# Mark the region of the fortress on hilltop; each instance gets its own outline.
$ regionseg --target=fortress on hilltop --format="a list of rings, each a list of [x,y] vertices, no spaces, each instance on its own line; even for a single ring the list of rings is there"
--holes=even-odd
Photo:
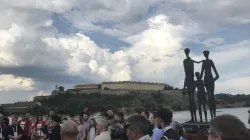
[[[118,81],[116,82],[103,82],[100,84],[79,84],[70,89],[68,89],[65,91],[61,91],[57,88],[54,90],[52,92],[50,96],[38,96],[34,97],[33,101],[39,101],[43,99],[47,99],[53,96],[60,94],[70,93],[71,94],[90,94],[94,93],[109,94],[115,94],[119,95],[124,94],[128,94],[132,92],[130,91],[137,91],[141,93],[150,93],[153,91],[162,91],[162,93],[175,92],[174,88],[167,84],[163,83],[144,82],[136,81]]]
[[[139,90],[146,91],[144,90],[154,91],[163,90],[167,87],[170,86],[164,83],[160,83],[144,82],[128,81],[122,81],[120,82],[102,82],[101,86],[102,90],[115,89],[115,90],[119,89],[128,90]]]

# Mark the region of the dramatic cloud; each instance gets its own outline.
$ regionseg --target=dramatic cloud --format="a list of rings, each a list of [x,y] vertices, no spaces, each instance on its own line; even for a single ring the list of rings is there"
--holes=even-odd
[[[203,41],[203,44],[207,47],[211,47],[219,45],[224,42],[224,38],[213,38],[209,39],[205,39],[207,40]]]
[[[36,0],[26,0],[25,2],[13,0],[2,0],[0,3],[0,18],[3,19],[0,25],[0,68],[1,72],[0,91],[7,92],[9,96],[13,96],[17,91],[30,91],[35,93],[26,97],[31,99],[39,91],[49,93],[53,89],[54,85],[63,85],[70,89],[74,84],[85,83],[98,83],[102,81],[114,81],[131,80],[157,82],[165,82],[175,86],[182,87],[184,76],[182,62],[184,58],[183,50],[186,46],[191,48],[191,55],[194,60],[203,60],[202,50],[207,49],[211,50],[211,57],[214,61],[220,74],[220,79],[217,81],[216,92],[241,92],[248,93],[250,91],[246,84],[237,84],[241,81],[245,83],[249,80],[249,69],[247,60],[250,60],[249,53],[250,40],[240,40],[236,42],[226,40],[230,35],[226,33],[222,35],[214,35],[218,30],[225,29],[225,27],[234,28],[232,25],[250,24],[250,17],[249,13],[250,1],[246,0],[236,1],[237,0],[225,1],[193,0],[153,0],[149,1],[141,0],[125,0],[107,1],[97,0],[93,1],[81,0],[58,0],[54,1],[46,0],[42,1]],[[99,32],[106,36],[111,37],[105,42],[113,42],[111,36],[117,40],[127,43],[126,45],[114,46],[109,47],[117,47],[114,49],[106,49],[107,44],[99,44],[97,40],[103,37],[95,36],[95,32]],[[200,71],[200,65],[196,65],[196,70]],[[90,33],[93,33],[91,38]]]
[[[34,89],[34,82],[31,80],[33,79],[21,77],[15,77],[12,75],[0,75],[0,90],[1,92],[6,91],[29,91]]]
[[[141,33],[130,37],[126,39],[129,42],[134,45],[126,49],[111,53],[105,50],[100,48],[88,37],[82,34],[77,34],[72,36],[59,38],[50,37],[42,39],[43,41],[47,43],[50,48],[58,50],[59,53],[63,53],[67,59],[67,63],[68,67],[67,72],[74,75],[82,75],[83,78],[86,75],[93,75],[90,77],[102,80],[109,80],[116,81],[125,80],[140,79],[142,75],[145,79],[151,78],[149,79],[162,78],[161,74],[163,74],[166,69],[174,65],[179,59],[169,58],[164,56],[171,55],[176,53],[181,47],[181,43],[183,39],[182,35],[183,27],[179,26],[174,26],[168,22],[168,18],[164,15],[160,15],[155,17],[148,20],[149,28]],[[161,63],[154,63],[152,60],[156,55],[159,60],[164,61]],[[160,74],[155,76],[150,74],[159,70]],[[168,63],[164,62],[168,61]]]
[[[96,1],[90,2],[82,1],[75,5],[74,10],[68,11],[65,13],[65,17],[72,22],[74,26],[80,29],[85,30],[101,30],[107,33],[115,36],[126,37],[135,34],[144,30],[147,28],[147,24],[144,22],[149,18],[161,14],[166,14],[170,19],[170,23],[180,25],[184,25],[189,26],[191,25],[197,28],[189,31],[199,33],[215,31],[219,28],[239,24],[250,23],[249,9],[250,3],[248,0],[241,0],[240,2],[235,0],[227,1],[218,1],[202,0],[198,1],[194,0],[183,0],[179,1],[173,0],[156,0],[152,1],[138,0],[120,0],[116,1]]]

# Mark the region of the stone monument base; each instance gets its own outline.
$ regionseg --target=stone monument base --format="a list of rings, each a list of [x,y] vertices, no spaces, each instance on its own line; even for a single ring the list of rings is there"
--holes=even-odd
[[[206,134],[208,134],[209,124],[207,123],[183,123],[182,125],[186,131],[187,135],[187,139],[190,140],[207,140],[208,135]]]

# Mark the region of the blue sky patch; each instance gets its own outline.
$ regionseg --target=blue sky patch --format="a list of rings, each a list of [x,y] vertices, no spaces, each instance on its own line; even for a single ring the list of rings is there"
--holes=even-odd
[[[60,14],[54,13],[53,15],[52,13],[53,26],[57,29],[59,33],[68,34],[70,34],[78,31],[79,30],[73,27],[71,22],[67,20],[64,16]]]
[[[83,33],[91,38],[91,40],[92,40],[99,46],[103,48],[109,48],[111,52],[113,52],[121,49],[120,48],[120,47],[124,47],[129,46],[129,44],[123,41],[118,39],[118,38],[111,36],[99,31],[90,31]]]

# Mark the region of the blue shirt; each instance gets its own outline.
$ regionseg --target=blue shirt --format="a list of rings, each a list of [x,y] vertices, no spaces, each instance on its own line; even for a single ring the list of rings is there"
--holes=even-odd
[[[171,128],[172,128],[175,122],[173,119],[172,122],[170,124]]]
[[[156,128],[153,129],[152,140],[159,140],[162,136],[162,132],[163,130],[156,127]]]
[[[185,138],[181,136],[180,139],[181,140],[187,140]]]

